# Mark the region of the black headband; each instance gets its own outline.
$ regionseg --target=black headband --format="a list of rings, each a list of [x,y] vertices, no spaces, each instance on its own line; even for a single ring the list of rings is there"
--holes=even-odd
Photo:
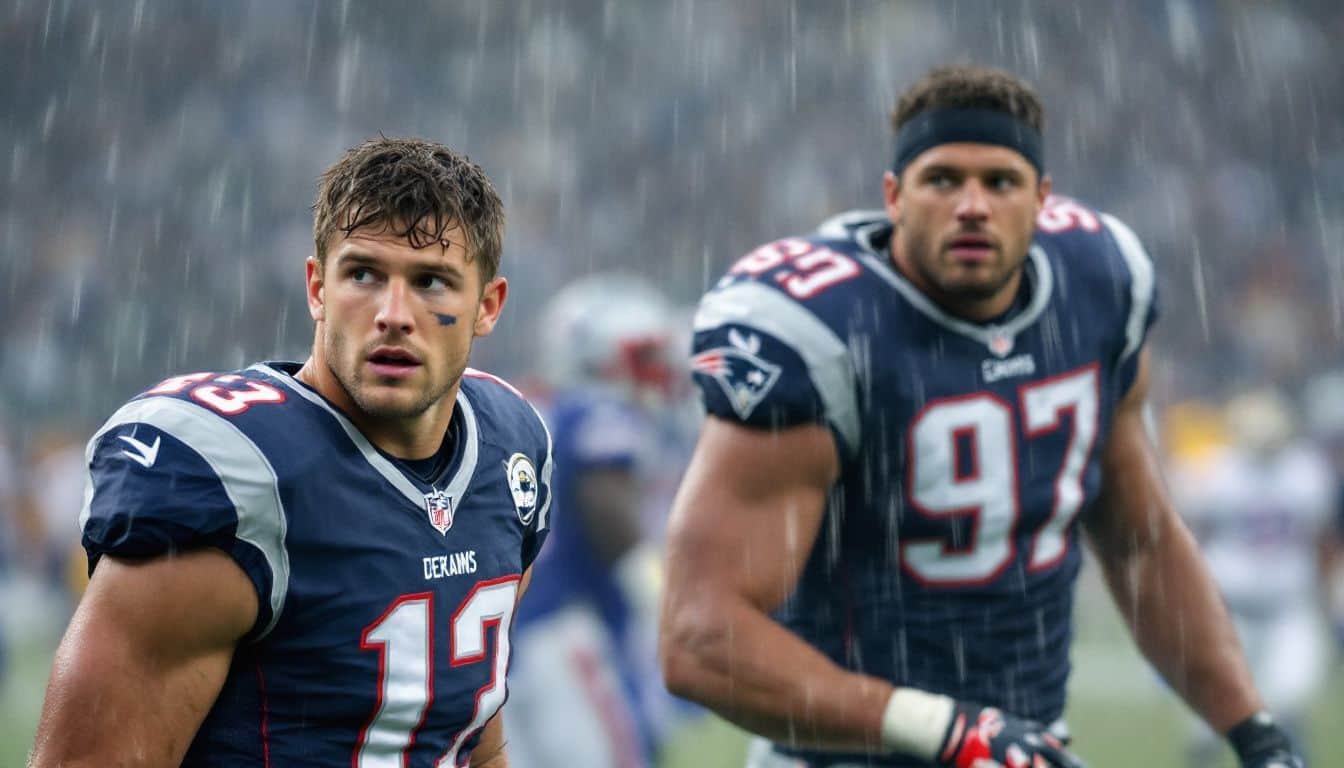
[[[999,145],[1018,152],[1041,174],[1043,170],[1042,139],[1040,133],[1025,122],[1001,111],[986,109],[940,109],[919,113],[900,128],[896,142],[896,156],[893,170],[898,176],[913,159],[926,150],[941,144],[963,142]]]

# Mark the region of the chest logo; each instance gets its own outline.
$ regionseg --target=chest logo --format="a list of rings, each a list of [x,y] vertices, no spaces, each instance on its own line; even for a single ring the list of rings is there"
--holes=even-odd
[[[424,496],[425,506],[431,523],[442,535],[452,526],[454,514],[451,496],[444,491],[436,489]]]
[[[987,345],[988,349],[996,356],[1000,358],[1006,357],[1013,349],[1015,345],[1015,340],[1014,336],[1000,329],[995,329],[991,334],[988,340]]]
[[[523,525],[529,525],[534,517],[538,494],[537,473],[531,460],[522,453],[514,453],[505,464],[507,480],[518,518]]]

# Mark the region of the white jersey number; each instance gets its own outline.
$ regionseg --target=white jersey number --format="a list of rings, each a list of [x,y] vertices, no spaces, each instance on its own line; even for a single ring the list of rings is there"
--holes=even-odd
[[[354,763],[356,768],[404,768],[409,750],[431,702],[434,672],[432,592],[401,596],[381,617],[365,629],[361,641],[361,649],[380,651],[379,701],[357,744]],[[509,632],[519,581],[517,575],[479,583],[452,615],[450,665],[454,667],[490,659],[492,666],[490,681],[476,692],[473,720],[456,735],[449,750],[435,763],[439,766],[455,766],[462,746],[497,712],[505,697],[505,676],[510,652]],[[488,653],[487,628],[494,626],[494,655]]]
[[[975,516],[969,537],[964,541],[940,539],[910,540],[900,546],[903,566],[924,583],[942,586],[982,585],[998,577],[1015,557],[1014,529],[1020,516],[1018,474],[1013,406],[990,394],[980,393],[932,402],[916,415],[910,428],[908,488],[913,508],[931,518]],[[1072,431],[1054,481],[1054,499],[1050,516],[1034,537],[1027,568],[1037,570],[1054,566],[1067,552],[1067,530],[1081,508],[1084,495],[1082,479],[1098,430],[1099,402],[1097,367],[1093,364],[1074,372],[1023,386],[1019,392],[1024,434],[1029,439],[1061,428],[1061,413],[1072,411]]]

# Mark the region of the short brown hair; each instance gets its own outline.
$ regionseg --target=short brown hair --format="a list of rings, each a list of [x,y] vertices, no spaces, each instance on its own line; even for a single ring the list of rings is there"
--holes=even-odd
[[[1013,74],[998,69],[967,65],[934,68],[902,94],[891,116],[893,130],[898,132],[903,125],[918,114],[933,109],[959,108],[996,110],[1007,113],[1029,125],[1039,133],[1043,133],[1044,121],[1044,109],[1041,100],[1032,88]]]
[[[420,248],[445,239],[451,230],[463,232],[468,260],[478,259],[483,284],[495,276],[501,257],[504,219],[502,203],[492,183],[481,168],[463,156],[438,143],[414,138],[388,138],[380,136],[353,147],[322,175],[313,209],[316,256],[319,264],[325,264],[328,241],[338,230],[348,237],[358,229],[371,228],[406,238],[412,247]]]

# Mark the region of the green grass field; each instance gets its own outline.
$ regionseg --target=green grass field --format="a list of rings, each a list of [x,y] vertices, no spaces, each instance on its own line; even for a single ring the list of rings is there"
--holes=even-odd
[[[1183,745],[1188,722],[1182,706],[1158,681],[1136,654],[1113,611],[1096,586],[1085,578],[1079,595],[1078,640],[1074,650],[1074,672],[1068,718],[1075,735],[1075,750],[1094,768],[1186,768]],[[50,661],[52,638],[36,637],[14,649],[10,667],[0,698],[0,768],[20,768],[31,744]],[[717,719],[708,718],[684,729],[659,768],[741,768],[747,736]],[[1330,678],[1311,713],[1307,737],[1315,768],[1344,768],[1344,665],[1337,658]],[[1212,765],[1200,768],[1231,768],[1230,752],[1224,766]]]

